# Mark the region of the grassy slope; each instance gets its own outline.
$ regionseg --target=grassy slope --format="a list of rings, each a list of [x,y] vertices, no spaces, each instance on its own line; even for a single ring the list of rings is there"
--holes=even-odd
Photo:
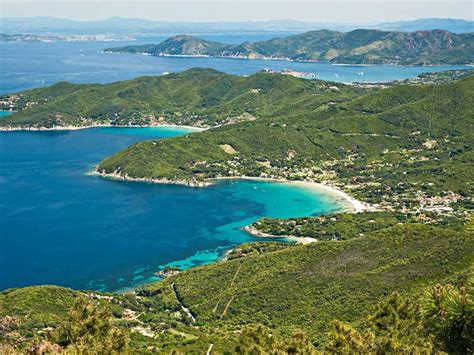
[[[0,316],[12,315],[26,317],[30,323],[38,322],[47,324],[51,323],[53,324],[66,316],[68,311],[73,305],[77,296],[77,292],[65,288],[54,286],[37,286],[37,287],[21,289],[12,289],[4,291],[0,293]]]
[[[0,126],[50,127],[54,125],[85,125],[97,123],[110,123],[120,125],[143,125],[157,123],[161,120],[170,123],[211,126],[242,120],[286,114],[295,111],[309,112],[330,101],[343,101],[354,97],[364,91],[339,84],[304,80],[288,76],[258,73],[246,78],[222,73],[211,69],[191,69],[181,73],[155,77],[145,77],[103,85],[59,83],[49,87],[27,91],[16,95],[7,95],[3,98],[20,97],[16,102],[17,112],[0,120]]]
[[[126,53],[149,53],[155,55],[195,55],[261,57],[286,58],[297,60],[325,60],[337,63],[352,63],[357,64],[366,63],[427,64],[459,64],[472,63],[474,48],[474,38],[472,34],[456,34],[441,30],[410,32],[393,32],[360,29],[344,33],[327,30],[313,31],[282,38],[278,38],[252,43],[244,43],[232,46],[204,40],[190,36],[178,36],[172,37],[157,45],[146,45],[111,48],[106,51]]]
[[[260,322],[274,327],[286,329],[302,328],[314,337],[320,336],[327,329],[329,321],[336,318],[352,321],[364,314],[370,306],[386,295],[396,290],[403,292],[413,292],[418,288],[451,275],[473,263],[473,235],[465,233],[418,225],[400,225],[370,233],[364,237],[338,242],[323,242],[287,249],[273,253],[248,257],[214,265],[210,267],[191,269],[167,282],[176,282],[178,291],[184,302],[196,315],[200,322],[238,325],[254,322]]]

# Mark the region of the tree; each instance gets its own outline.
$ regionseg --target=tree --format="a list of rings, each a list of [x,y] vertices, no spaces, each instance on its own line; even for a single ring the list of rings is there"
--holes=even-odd
[[[435,334],[436,339],[446,352],[465,354],[474,352],[474,304],[472,296],[469,291],[473,289],[469,280],[457,287],[448,284],[447,286],[437,285],[427,293],[423,308],[427,326]]]
[[[115,326],[111,311],[108,306],[103,306],[95,305],[88,301],[84,297],[79,297],[74,307],[70,312],[69,316],[52,335],[52,340],[68,351],[85,354],[92,353],[108,353],[127,352],[129,341],[129,333],[126,331]]]
[[[315,348],[306,334],[300,331],[296,331],[291,338],[285,339],[275,334],[272,334],[269,329],[260,324],[255,326],[249,326],[243,329],[239,338],[239,342],[234,351],[239,354],[251,355],[270,354],[276,355],[291,354],[316,354]]]
[[[332,324],[332,328],[328,335],[329,341],[325,348],[326,351],[330,353],[368,353],[373,352],[375,345],[374,343],[375,335],[370,332],[363,334],[349,324],[336,320]]]
[[[349,324],[334,320],[332,329],[328,335],[329,340],[325,350],[335,353],[396,353],[430,353],[432,349],[432,345],[430,337],[425,328],[424,321],[417,304],[413,304],[406,298],[395,292],[390,297],[378,304],[373,314],[369,315],[362,323],[360,327],[360,331]]]

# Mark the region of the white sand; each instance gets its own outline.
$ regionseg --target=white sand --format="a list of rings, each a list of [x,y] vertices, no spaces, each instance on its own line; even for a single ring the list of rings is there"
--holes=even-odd
[[[129,126],[125,125],[121,126],[120,125],[100,124],[95,125],[77,126],[57,126],[49,128],[41,127],[0,127],[0,131],[56,131],[79,130],[84,129],[105,127],[112,128],[157,128],[161,127],[170,128],[183,128],[195,131],[202,131],[208,128],[202,128],[184,125],[162,124],[156,125],[134,126]]]
[[[362,212],[370,209],[370,205],[362,202],[352,197],[343,191],[333,186],[328,185],[309,181],[293,181],[281,179],[254,177],[243,176],[241,177],[224,177],[216,179],[210,179],[216,181],[220,180],[231,179],[239,179],[250,180],[263,181],[276,182],[290,184],[317,191],[325,193],[344,200],[351,206],[351,210],[356,213]]]

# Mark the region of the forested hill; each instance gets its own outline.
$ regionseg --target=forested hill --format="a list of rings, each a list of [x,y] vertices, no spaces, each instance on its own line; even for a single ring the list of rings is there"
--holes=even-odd
[[[294,179],[310,179],[314,181],[333,181],[344,186],[351,186],[351,193],[374,203],[385,202],[389,205],[410,206],[409,201],[426,194],[436,194],[446,190],[472,197],[473,172],[469,167],[473,162],[472,147],[474,127],[474,109],[472,105],[474,98],[474,76],[456,82],[438,85],[401,85],[386,89],[378,90],[348,102],[330,102],[316,110],[287,115],[273,116],[254,121],[225,126],[200,133],[159,141],[140,142],[103,161],[97,169],[102,172],[119,174],[130,177],[195,181],[226,176],[255,176]],[[406,201],[399,199],[400,192],[404,194]],[[421,188],[420,196],[415,196]]]
[[[99,84],[74,84],[63,82],[47,87],[1,96],[0,101],[5,109],[12,109],[16,112],[0,120],[0,128],[46,128],[66,126],[84,126],[100,124],[123,125],[149,125],[165,123],[209,127],[225,124],[254,120],[259,118],[301,112],[310,112],[329,102],[347,101],[366,91],[359,88],[316,80],[308,81],[287,75],[259,73],[246,77],[230,75],[211,69],[191,69],[180,73],[153,77],[145,77],[103,85]]]
[[[241,58],[268,58],[301,61],[328,61],[333,63],[350,64],[389,64],[412,65],[447,64],[472,64],[474,56],[474,33],[456,34],[443,30],[439,30],[408,32],[397,32],[363,29],[343,33],[329,30],[312,31],[283,38],[278,38],[253,43],[245,42],[239,45],[231,45],[209,41],[191,36],[183,35],[174,36],[156,45],[152,44],[112,48],[108,48],[104,52],[115,53],[143,53],[158,56],[203,56]]]

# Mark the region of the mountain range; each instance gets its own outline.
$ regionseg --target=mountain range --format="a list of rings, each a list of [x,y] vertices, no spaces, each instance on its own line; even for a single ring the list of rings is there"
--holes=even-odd
[[[457,33],[474,32],[474,22],[460,19],[446,19],[430,18],[407,21],[380,23],[312,23],[286,19],[265,21],[233,22],[175,22],[116,17],[94,21],[81,21],[48,17],[20,18],[5,18],[0,21],[0,33],[16,34],[33,33],[40,34],[44,33],[79,34],[95,34],[100,33],[123,34],[140,33],[144,34],[151,33],[171,34],[182,33],[214,33],[237,32],[301,32],[322,29],[329,29],[341,31],[349,31],[360,28],[400,31],[409,31],[442,29]]]
[[[186,35],[173,36],[156,45],[150,44],[111,48],[104,50],[110,53],[137,53],[158,56],[203,56],[237,58],[253,58],[278,59],[300,61],[328,61],[333,63],[350,64],[379,64],[383,63],[405,65],[450,64],[472,64],[474,56],[474,33],[456,34],[443,30],[407,32],[400,32],[360,29],[347,32],[342,32],[327,30],[312,31],[283,38],[277,38],[253,43],[245,42],[238,45],[232,45],[205,40],[197,37]]]

